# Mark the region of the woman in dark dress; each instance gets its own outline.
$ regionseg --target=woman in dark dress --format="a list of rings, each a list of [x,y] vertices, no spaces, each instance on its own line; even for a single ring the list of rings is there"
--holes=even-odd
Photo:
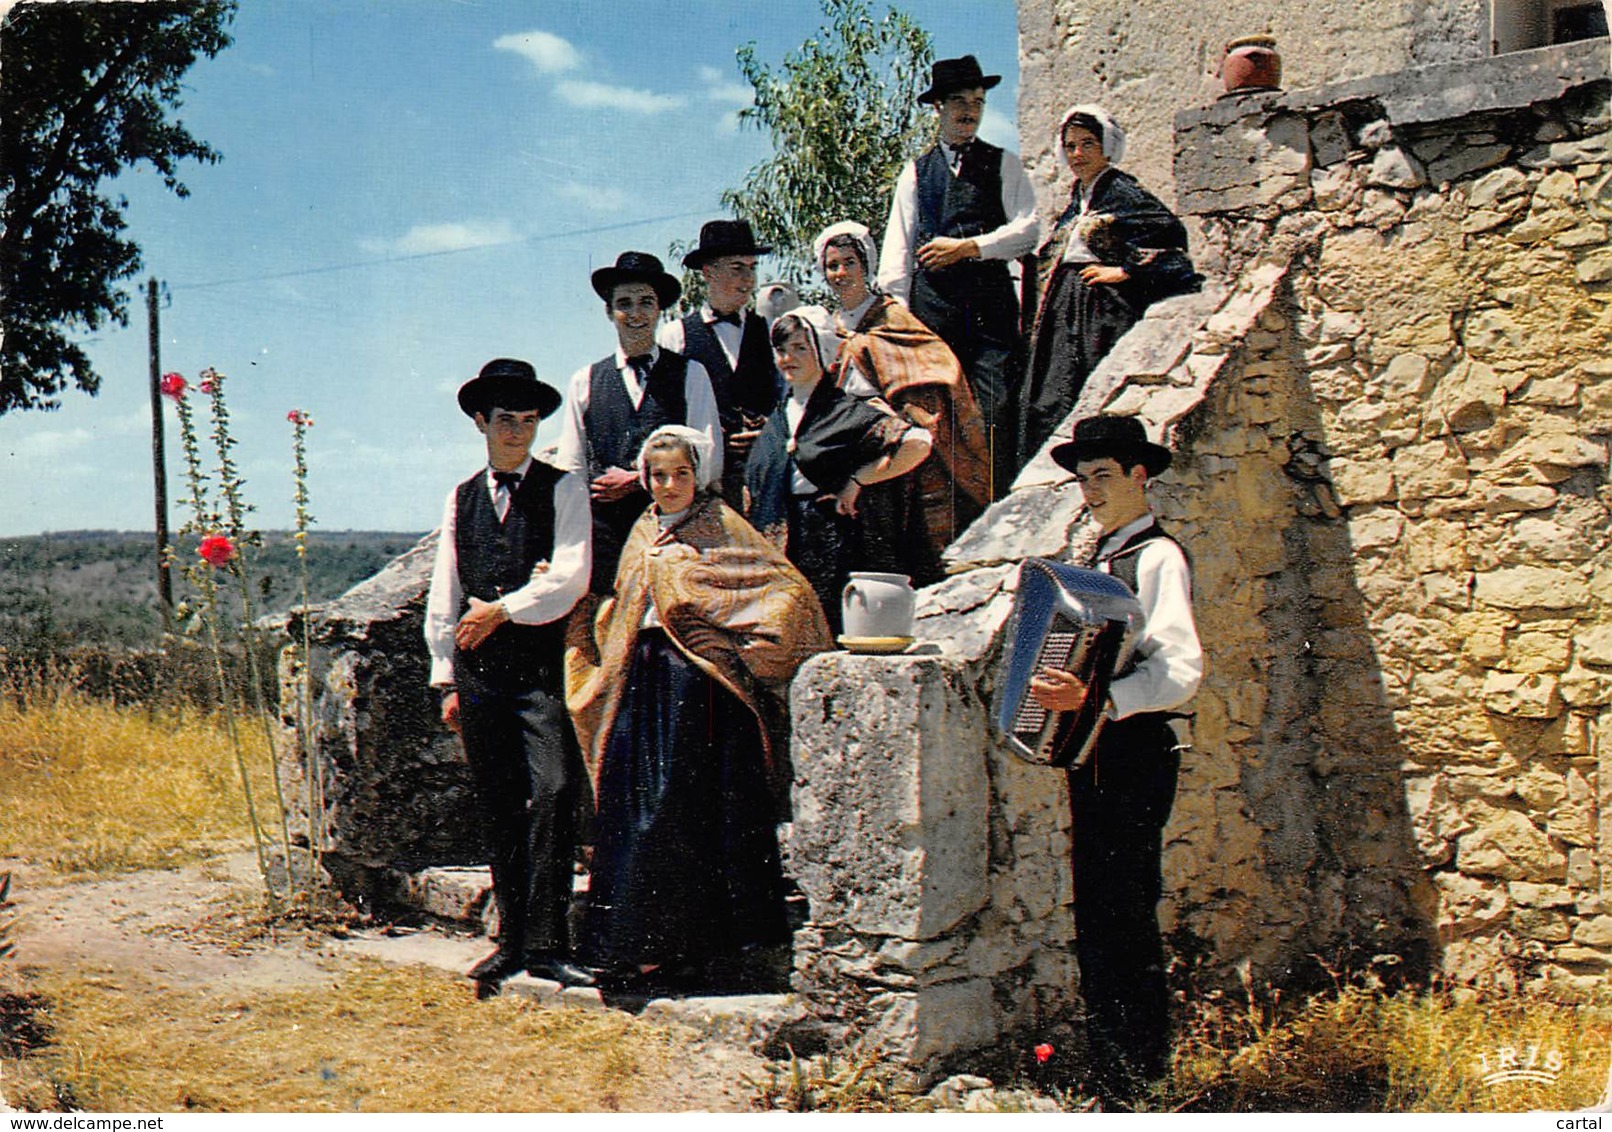
[[[784,730],[782,695],[802,660],[831,646],[827,624],[810,586],[779,552],[715,495],[701,471],[710,441],[693,429],[668,425],[649,435],[638,463],[653,502],[628,535],[618,568],[615,594],[602,603],[594,621],[595,658],[580,667],[568,702],[595,780],[597,801],[590,886],[580,948],[584,960],[605,972],[606,985],[630,983],[661,967],[674,967],[788,939],[769,773]]]
[[[932,450],[930,433],[912,425],[880,399],[857,397],[824,377],[833,338],[826,310],[806,307],[786,314],[774,323],[771,334],[776,364],[789,386],[784,398],[762,429],[747,465],[746,492],[749,518],[757,529],[781,548],[813,585],[835,634],[840,633],[842,592],[852,570],[910,573],[909,552],[915,548],[928,549],[917,507],[861,507],[864,489],[872,488],[871,494],[919,466]],[[889,530],[864,524],[864,509],[869,523],[885,524],[903,513],[913,521],[911,529]]]
[[[1030,368],[1023,398],[1024,414],[1019,451],[1025,461],[1034,455],[1071,412],[1091,371],[1157,299],[1198,289],[1202,282],[1188,258],[1186,229],[1167,207],[1117,166],[1125,151],[1125,134],[1107,112],[1096,105],[1077,105],[1065,112],[1057,132],[1058,143],[1074,177],[1071,198],[1048,241],[1037,251],[1042,299],[1032,340]]]

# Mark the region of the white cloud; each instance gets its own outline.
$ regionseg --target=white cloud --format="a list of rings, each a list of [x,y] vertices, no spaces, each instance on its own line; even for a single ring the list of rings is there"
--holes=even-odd
[[[564,80],[556,84],[556,93],[569,104],[581,108],[607,108],[642,114],[657,114],[683,108],[688,100],[680,96],[663,94],[583,80]]]
[[[82,447],[93,439],[92,433],[83,427],[57,431],[37,431],[28,433],[14,441],[9,451],[2,454],[17,461],[18,473],[28,470],[28,466],[35,461],[46,461],[53,460]],[[59,475],[64,473],[65,469],[55,468],[51,474]]]
[[[361,246],[370,254],[403,256],[447,252],[512,243],[520,238],[510,223],[505,220],[416,225],[396,239],[362,241]]]
[[[560,195],[583,205],[586,210],[598,214],[619,214],[628,211],[631,201],[627,194],[618,188],[598,186],[579,182],[569,182],[559,186]]]
[[[704,96],[706,100],[736,107],[744,107],[754,104],[754,91],[748,85],[729,79],[717,69],[712,67],[701,67],[698,71],[699,78],[705,86]]]
[[[1017,152],[1019,148],[1019,139],[1017,126],[1013,120],[988,105],[982,116],[978,134],[992,144]]]
[[[541,74],[559,74],[574,70],[582,65],[583,59],[581,54],[570,42],[559,36],[539,30],[506,35],[494,41],[494,49],[514,52],[528,59]]]

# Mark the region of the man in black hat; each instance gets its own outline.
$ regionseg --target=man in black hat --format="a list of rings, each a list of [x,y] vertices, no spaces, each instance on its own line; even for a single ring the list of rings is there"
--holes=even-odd
[[[613,266],[597,270],[590,276],[594,290],[602,298],[618,339],[617,351],[572,375],[556,458],[560,465],[584,473],[589,482],[593,519],[592,595],[605,595],[614,591],[616,568],[627,534],[650,500],[635,470],[638,452],[648,435],[661,425],[682,424],[704,432],[712,441],[714,474],[721,475],[722,428],[711,380],[702,364],[656,344],[655,335],[661,312],[679,298],[682,286],[651,253],[623,251]]]
[[[448,493],[427,603],[425,634],[431,657],[431,685],[442,694],[441,719],[462,736],[484,814],[500,925],[498,949],[468,972],[484,991],[521,970],[571,986],[592,983],[592,975],[571,963],[566,924],[571,893],[579,793],[585,778],[579,749],[563,699],[564,620],[587,588],[592,535],[586,485],[579,476],[534,459],[530,451],[539,422],[560,407],[560,394],[522,360],[496,358],[458,391],[458,403],[485,438],[488,464]]]
[[[701,272],[707,297],[700,309],[660,328],[658,344],[702,364],[711,380],[725,439],[722,493],[729,505],[742,511],[745,461],[763,423],[782,397],[783,382],[773,363],[767,324],[759,315],[747,309],[756,293],[758,257],[773,250],[756,242],[750,224],[744,220],[712,220],[701,227],[698,246],[683,258],[683,266]]]
[[[930,86],[917,98],[935,106],[939,128],[939,144],[903,168],[897,182],[880,258],[879,285],[946,341],[958,358],[980,405],[992,450],[992,498],[1004,495],[1017,471],[1015,400],[1023,366],[1019,305],[1007,264],[1036,248],[1040,231],[1035,195],[1018,156],[976,138],[989,90],[1000,82],[1000,75],[984,75],[974,56],[935,61]]]
[[[1183,709],[1198,689],[1203,659],[1192,612],[1190,568],[1182,548],[1157,524],[1145,497],[1146,482],[1170,466],[1170,450],[1150,442],[1138,418],[1101,415],[1076,422],[1073,441],[1055,447],[1050,455],[1073,475],[1102,534],[1092,566],[1124,581],[1137,596],[1145,616],[1133,663],[1111,682],[1104,725],[1089,759],[1068,771],[1076,940],[1089,1047],[1097,1089],[1114,1099],[1127,1100],[1142,1084],[1165,1074],[1169,1054],[1168,995],[1156,905],[1162,893],[1161,838],[1174,798],[1181,753],[1191,743]],[[1030,693],[1049,710],[1070,710],[1083,704],[1087,688],[1072,672],[1050,671],[1032,678]]]

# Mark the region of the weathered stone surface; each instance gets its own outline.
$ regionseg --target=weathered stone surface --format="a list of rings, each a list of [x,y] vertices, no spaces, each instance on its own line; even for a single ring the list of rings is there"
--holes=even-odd
[[[861,933],[921,940],[942,935],[987,902],[988,787],[982,750],[985,736],[983,708],[963,694],[958,668],[937,658],[860,656],[831,652],[807,662],[793,685],[795,791],[792,823],[785,844],[816,924],[843,926]]]
[[[1566,871],[1566,857],[1553,846],[1547,836],[1524,815],[1514,811],[1487,809],[1475,822],[1477,828],[1459,838],[1456,861],[1460,871],[1473,876],[1493,876],[1504,880],[1545,881],[1564,879]]]
[[[1500,672],[1491,672],[1485,675],[1482,694],[1485,709],[1496,714],[1535,719],[1551,719],[1560,714],[1562,707],[1555,678],[1547,675]]]
[[[1576,574],[1565,570],[1531,566],[1519,566],[1478,574],[1474,593],[1478,600],[1492,606],[1508,609],[1527,609],[1534,608],[1569,610],[1587,604],[1590,592],[1583,579]]]
[[[1576,636],[1574,642],[1574,654],[1581,663],[1602,667],[1612,667],[1612,624],[1603,624],[1589,627]]]

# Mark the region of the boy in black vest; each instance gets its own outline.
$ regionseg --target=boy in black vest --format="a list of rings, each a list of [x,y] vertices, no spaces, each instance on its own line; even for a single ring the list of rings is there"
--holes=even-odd
[[[442,721],[461,735],[485,816],[500,926],[498,949],[468,972],[482,994],[521,970],[568,985],[591,985],[592,975],[570,962],[566,922],[571,894],[579,794],[586,773],[563,698],[562,660],[565,618],[587,588],[592,536],[586,487],[580,477],[533,459],[530,450],[539,421],[559,408],[560,394],[523,361],[496,358],[458,391],[458,403],[485,437],[489,464],[448,493],[427,604],[425,634],[432,658],[431,685],[442,693]]]
[[[662,311],[680,297],[681,285],[651,254],[629,251],[619,255],[614,266],[593,271],[591,282],[617,332],[618,348],[613,354],[577,371],[571,378],[556,459],[561,466],[583,473],[589,481],[593,520],[593,560],[590,592],[595,595],[612,594],[620,552],[629,531],[650,500],[634,468],[637,456],[647,435],[665,424],[687,425],[705,433],[712,440],[714,473],[721,475],[722,429],[710,378],[701,364],[655,344],[655,330]]]
[[[1036,248],[1040,230],[1035,195],[1018,156],[976,138],[988,91],[1000,82],[1000,75],[984,75],[974,55],[934,62],[930,86],[917,100],[935,105],[939,128],[939,144],[903,168],[898,178],[880,257],[879,285],[948,343],[966,373],[984,418],[992,451],[992,499],[1005,495],[1017,470],[1015,401],[1023,365],[1019,306],[1007,264]]]
[[[1196,692],[1202,673],[1202,654],[1192,614],[1190,568],[1182,549],[1156,522],[1145,497],[1146,482],[1170,466],[1169,449],[1149,442],[1138,418],[1101,415],[1077,422],[1072,441],[1053,448],[1051,456],[1073,474],[1102,533],[1092,565],[1126,582],[1137,596],[1145,616],[1133,664],[1112,681],[1104,723],[1090,758],[1069,770],[1076,946],[1095,1086],[1112,1100],[1128,1100],[1145,1082],[1164,1076],[1169,1054],[1168,999],[1156,905],[1162,893],[1161,836],[1173,802],[1181,752],[1187,745],[1183,707]],[[1030,693],[1049,710],[1071,710],[1084,702],[1086,686],[1072,673],[1050,670],[1031,679]]]
[[[757,292],[757,259],[773,249],[756,243],[750,224],[743,220],[712,220],[701,227],[698,246],[683,258],[684,267],[701,272],[707,296],[700,309],[660,328],[658,344],[701,363],[711,380],[725,439],[722,495],[729,505],[742,513],[745,461],[761,427],[783,395],[783,381],[774,364],[766,320],[747,308]]]

